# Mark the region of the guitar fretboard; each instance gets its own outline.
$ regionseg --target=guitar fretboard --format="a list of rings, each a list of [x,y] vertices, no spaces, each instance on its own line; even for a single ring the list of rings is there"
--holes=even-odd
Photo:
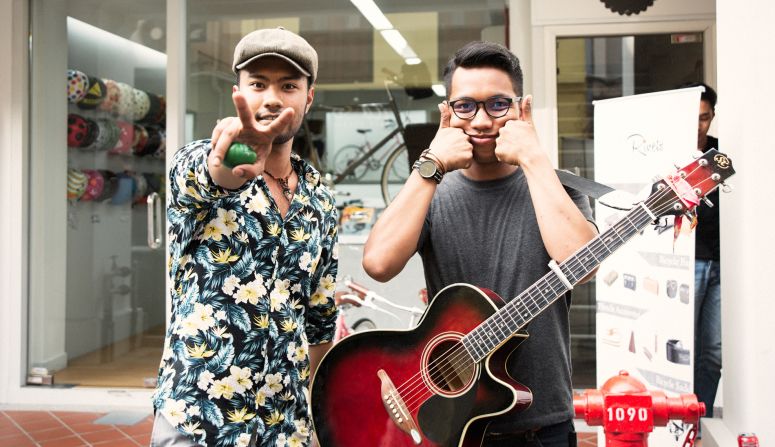
[[[462,338],[463,345],[474,361],[479,362],[569,290],[555,271],[550,271],[535,283]],[[654,219],[647,204],[652,200],[648,200],[632,210],[623,218],[603,233],[592,240],[559,265],[559,269],[569,282],[575,285],[588,275],[603,261],[635,235],[649,225]]]

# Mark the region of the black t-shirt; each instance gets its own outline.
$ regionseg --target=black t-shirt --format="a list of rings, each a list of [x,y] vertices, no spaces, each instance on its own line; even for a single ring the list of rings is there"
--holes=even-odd
[[[696,228],[695,257],[697,259],[719,261],[720,257],[719,232],[719,192],[718,188],[706,196],[715,206],[710,207],[702,201],[697,209],[698,224]],[[718,150],[718,139],[708,135],[704,151],[714,148]]]
[[[466,283],[492,290],[508,301],[519,295],[549,271],[547,265],[551,259],[543,243],[524,171],[520,169],[503,178],[486,181],[475,181],[467,178],[459,171],[448,173],[438,187],[428,212],[418,248],[423,264],[429,294],[433,296],[444,287],[456,283]],[[556,424],[574,418],[572,400],[569,315],[570,298],[559,299],[531,321],[526,330],[530,335],[508,359],[507,368],[513,378],[531,389],[533,396],[532,405],[511,420],[498,419],[487,428],[492,432],[509,433]],[[593,220],[588,198],[575,190],[566,190],[586,218]]]

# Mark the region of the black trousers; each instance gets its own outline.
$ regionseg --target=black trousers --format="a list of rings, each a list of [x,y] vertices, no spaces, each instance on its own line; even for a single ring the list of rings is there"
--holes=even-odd
[[[484,437],[482,445],[486,447],[576,447],[577,443],[576,433],[573,424],[572,419],[564,422],[540,428],[541,429],[531,430],[515,433],[487,433]]]

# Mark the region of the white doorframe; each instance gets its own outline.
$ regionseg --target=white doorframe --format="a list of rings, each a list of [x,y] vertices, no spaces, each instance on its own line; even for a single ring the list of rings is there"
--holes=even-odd
[[[0,104],[0,206],[4,211],[0,216],[0,226],[6,236],[0,256],[0,280],[3,296],[0,300],[0,339],[2,343],[0,350],[0,407],[11,400],[11,393],[19,388],[26,359],[26,340],[27,318],[26,305],[28,266],[27,222],[28,202],[26,195],[28,156],[27,148],[29,143],[27,128],[28,118],[28,54],[25,50],[28,43],[28,0],[0,1],[0,59],[16,62],[0,66],[0,94],[4,99]]]
[[[541,57],[535,57],[532,72],[535,101],[535,125],[541,140],[555,166],[558,165],[559,149],[557,105],[557,77],[556,40],[561,37],[574,37],[652,34],[686,32],[703,32],[705,82],[712,86],[716,85],[716,29],[714,21],[699,20],[694,21],[645,22],[635,23],[597,24],[546,26],[533,27],[533,54]]]
[[[26,386],[28,337],[27,328],[29,293],[28,283],[29,273],[28,247],[29,174],[28,169],[29,149],[29,52],[29,14],[32,0],[13,0],[0,3],[0,28],[1,43],[0,54],[4,59],[18,62],[0,67],[1,91],[8,100],[0,104],[0,202],[5,212],[0,216],[0,222],[7,235],[16,235],[7,239],[0,255],[0,280],[4,295],[0,302],[0,338],[3,342],[0,351],[0,409],[59,410],[75,411],[150,410],[152,389],[128,388],[58,388]],[[169,32],[167,41],[168,69],[167,73],[168,115],[177,119],[168,121],[168,147],[179,147],[183,134],[182,126],[185,114],[185,96],[186,0],[167,0],[167,11]],[[174,151],[167,151],[168,164]]]

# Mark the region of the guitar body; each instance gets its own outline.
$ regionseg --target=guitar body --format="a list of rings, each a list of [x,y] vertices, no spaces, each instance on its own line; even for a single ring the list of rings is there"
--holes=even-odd
[[[531,404],[532,396],[529,389],[510,378],[505,369],[506,359],[527,335],[516,335],[478,363],[473,362],[460,342],[461,338],[496,312],[504,303],[495,293],[464,284],[456,284],[443,289],[431,303],[417,328],[410,330],[377,330],[353,334],[343,339],[328,352],[319,365],[312,386],[312,410],[314,426],[321,446],[326,447],[475,446],[480,446],[487,425],[496,417],[503,417],[523,410]]]

